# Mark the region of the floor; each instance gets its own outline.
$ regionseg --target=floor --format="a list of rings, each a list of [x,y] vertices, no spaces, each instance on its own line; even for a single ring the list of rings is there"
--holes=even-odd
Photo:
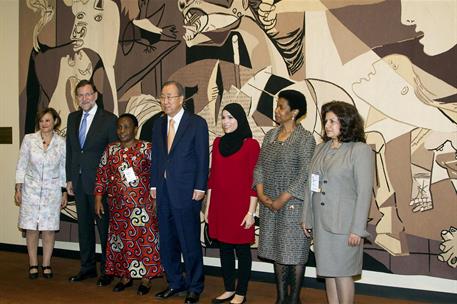
[[[112,292],[113,283],[106,287],[97,287],[95,278],[78,283],[68,283],[68,277],[79,272],[79,260],[64,258],[53,258],[54,277],[48,280],[41,278],[34,280],[28,280],[27,273],[28,260],[26,254],[6,251],[0,251],[0,304],[15,303],[32,303],[36,304],[43,303],[95,303],[99,304],[110,303],[154,303],[169,304],[184,303],[184,298],[176,297],[165,300],[154,299],[154,294],[167,286],[162,278],[154,280],[150,293],[140,297],[135,294],[140,281],[135,281],[133,286],[119,293]],[[251,282],[249,286],[248,304],[259,304],[274,303],[276,295],[275,285],[270,283],[256,282]],[[211,303],[211,299],[219,295],[223,285],[220,277],[212,276],[205,276],[205,291],[201,296],[200,303]],[[418,302],[362,295],[356,295],[356,303],[365,304],[410,304]],[[303,288],[301,292],[301,303],[325,303],[325,293],[322,289]]]

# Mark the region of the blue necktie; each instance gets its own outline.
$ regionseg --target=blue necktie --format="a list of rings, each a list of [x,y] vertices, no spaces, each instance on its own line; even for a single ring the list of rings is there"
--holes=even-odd
[[[79,140],[80,146],[81,148],[85,145],[84,144],[86,138],[87,122],[87,118],[89,114],[90,113],[85,112],[80,126],[79,133]]]

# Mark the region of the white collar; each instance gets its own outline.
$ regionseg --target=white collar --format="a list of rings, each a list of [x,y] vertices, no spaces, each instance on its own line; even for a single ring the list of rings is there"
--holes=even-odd
[[[98,105],[96,104],[87,112],[83,111],[83,116],[84,114],[84,113],[88,113],[89,115],[90,116],[94,116],[98,108]]]
[[[184,109],[182,107],[180,110],[175,116],[171,117],[167,115],[167,121],[169,124],[169,122],[172,118],[175,122],[175,126],[177,124],[179,124],[180,120],[181,120],[184,113]]]

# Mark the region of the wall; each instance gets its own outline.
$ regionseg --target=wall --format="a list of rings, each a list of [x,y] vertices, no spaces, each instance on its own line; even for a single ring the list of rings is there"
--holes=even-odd
[[[0,200],[1,204],[0,211],[0,243],[25,244],[25,242],[17,228],[17,222],[18,208],[14,203],[15,165],[19,149],[19,127],[18,123],[19,111],[18,67],[19,31],[19,2],[15,0],[2,0],[0,3],[0,44],[3,46],[0,49],[0,92],[0,127],[13,127],[13,145],[0,144],[0,166],[1,170],[0,179]]]

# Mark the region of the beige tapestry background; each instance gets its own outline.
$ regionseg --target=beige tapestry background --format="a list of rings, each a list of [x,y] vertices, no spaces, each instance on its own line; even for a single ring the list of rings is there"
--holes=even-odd
[[[72,92],[80,79],[92,79],[101,93],[99,104],[116,114],[127,112],[135,114],[140,120],[142,138],[149,140],[153,121],[161,111],[158,98],[161,84],[168,79],[178,80],[186,86],[186,108],[204,117],[210,127],[210,143],[221,134],[220,112],[226,103],[238,102],[246,109],[255,138],[261,142],[266,131],[274,126],[273,115],[276,94],[284,88],[295,88],[304,93],[308,101],[308,113],[302,124],[320,140],[320,105],[335,99],[355,104],[364,118],[368,142],[376,153],[376,183],[368,226],[372,235],[365,244],[365,269],[400,274],[421,274],[444,278],[455,278],[457,263],[457,108],[457,1],[375,0],[305,0],[198,0],[27,0],[20,3],[20,79],[20,120],[21,134],[33,132],[36,111],[50,105],[60,112],[65,124],[68,113],[78,108]],[[74,204],[63,211],[62,228],[58,236],[61,241],[77,242]],[[206,255],[214,255],[214,250],[208,249]]]

